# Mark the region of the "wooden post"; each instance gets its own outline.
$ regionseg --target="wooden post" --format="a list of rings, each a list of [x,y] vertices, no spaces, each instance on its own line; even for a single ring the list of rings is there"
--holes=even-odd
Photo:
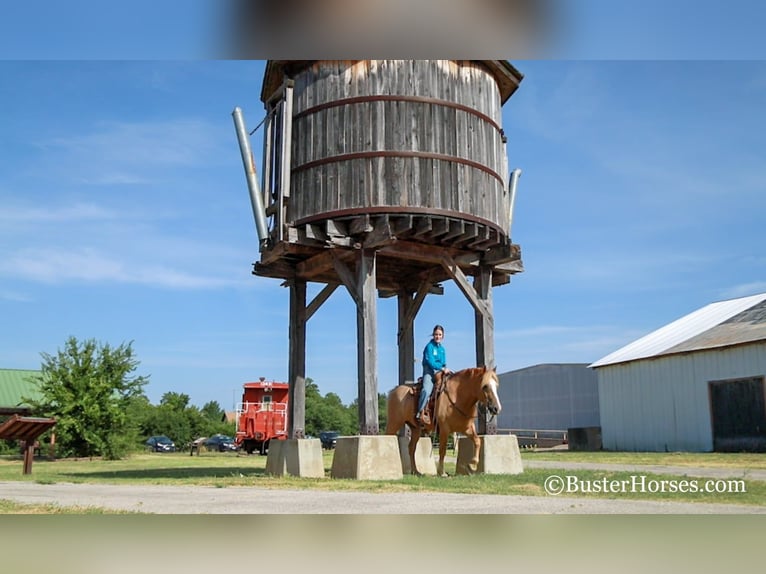
[[[379,431],[378,421],[377,344],[376,254],[374,250],[362,250],[357,253],[357,303],[358,373],[359,426],[361,435],[377,435]]]
[[[399,370],[398,385],[406,384],[406,382],[415,380],[414,325],[414,316],[411,315],[410,310],[413,303],[413,294],[409,292],[402,292],[398,294],[398,331],[397,338],[399,361]]]
[[[25,441],[23,464],[23,474],[27,475],[31,474],[32,470],[32,465],[34,456],[35,440],[35,439]]]
[[[492,268],[488,266],[480,266],[480,273],[474,278],[474,288],[477,297],[483,304],[475,307],[475,320],[476,334],[475,338],[476,350],[476,361],[478,366],[484,366],[495,369],[494,335],[493,304],[492,297]],[[496,419],[487,413],[479,413],[478,430],[479,434],[497,434],[497,428]],[[480,307],[483,312],[479,311]]]
[[[305,438],[305,367],[306,345],[306,280],[295,279],[290,284],[289,365],[289,376],[288,399],[289,403],[288,432],[289,439]]]

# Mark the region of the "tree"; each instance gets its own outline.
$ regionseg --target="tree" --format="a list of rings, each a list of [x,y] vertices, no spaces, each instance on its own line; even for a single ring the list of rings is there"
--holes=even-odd
[[[26,399],[43,416],[54,417],[57,421],[55,432],[59,452],[65,456],[102,456],[108,459],[118,459],[126,454],[136,439],[136,426],[128,414],[135,405],[135,398],[142,396],[142,388],[148,381],[148,377],[131,375],[140,364],[134,357],[132,343],[122,344],[114,349],[108,344],[97,343],[93,338],[80,343],[75,337],[70,337],[55,356],[42,352],[41,373],[35,377],[41,397],[38,401]]]
[[[221,422],[225,416],[225,412],[224,410],[217,401],[208,401],[200,410],[202,415],[206,418],[217,423]]]
[[[312,379],[306,378],[306,397],[305,401],[306,435],[318,436],[321,431],[335,430],[344,435],[352,435],[357,433],[357,415],[344,406],[339,396],[334,393],[327,393],[323,398],[316,383]]]

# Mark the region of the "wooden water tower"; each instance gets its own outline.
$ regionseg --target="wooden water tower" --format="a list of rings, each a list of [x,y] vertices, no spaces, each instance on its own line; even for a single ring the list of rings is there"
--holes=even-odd
[[[305,323],[339,285],[344,285],[357,307],[359,433],[365,435],[378,434],[377,394],[376,297],[398,297],[399,382],[415,379],[414,319],[427,294],[442,294],[442,282],[453,279],[476,311],[476,364],[495,366],[492,287],[509,283],[510,276],[522,270],[519,247],[511,242],[510,230],[518,169],[509,174],[501,110],[504,103],[516,90],[523,76],[505,60],[384,60],[302,61],[272,60],[267,63],[261,96],[266,108],[262,185],[258,184],[249,147],[242,148],[260,242],[260,260],[254,264],[254,275],[283,279],[290,288],[289,380],[291,417],[289,438],[302,438],[305,425]],[[313,301],[307,303],[307,282],[326,284]],[[239,108],[234,113],[241,144],[247,137]],[[480,432],[495,432],[483,420]]]

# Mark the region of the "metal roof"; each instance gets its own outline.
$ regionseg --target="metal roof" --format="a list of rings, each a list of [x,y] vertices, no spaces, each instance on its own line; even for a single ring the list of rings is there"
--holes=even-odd
[[[34,399],[39,398],[39,392],[37,387],[31,379],[35,376],[39,375],[41,371],[31,370],[5,369],[0,369],[0,407],[11,408],[21,406],[29,406],[22,402],[22,397],[27,397]]]
[[[646,335],[591,364],[590,367],[598,367],[671,354],[728,346],[750,342],[766,340],[766,293],[712,303]]]
[[[280,86],[285,76],[306,68],[318,60],[268,60],[265,71],[261,94],[261,101],[266,102]],[[517,89],[524,75],[506,60],[474,60],[485,65],[493,75],[497,81],[501,97],[501,103],[505,103]]]

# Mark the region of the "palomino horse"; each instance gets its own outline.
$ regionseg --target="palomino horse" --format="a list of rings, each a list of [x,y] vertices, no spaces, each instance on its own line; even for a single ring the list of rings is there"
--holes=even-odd
[[[469,472],[475,472],[478,467],[481,443],[476,431],[474,420],[477,416],[477,404],[483,403],[492,415],[500,413],[501,405],[497,392],[498,380],[495,371],[483,367],[466,369],[456,372],[447,378],[443,391],[436,398],[433,419],[439,434],[439,457],[437,472],[440,476],[447,476],[444,472],[444,462],[449,434],[455,432],[464,434],[473,440],[474,447],[473,456],[468,466]],[[387,404],[387,418],[386,435],[396,434],[404,424],[408,425],[411,431],[409,451],[412,473],[419,474],[415,461],[415,452],[421,433],[420,427],[416,419],[416,398],[414,389],[409,385],[399,385],[389,393]],[[434,424],[424,426],[425,433],[434,431]]]

